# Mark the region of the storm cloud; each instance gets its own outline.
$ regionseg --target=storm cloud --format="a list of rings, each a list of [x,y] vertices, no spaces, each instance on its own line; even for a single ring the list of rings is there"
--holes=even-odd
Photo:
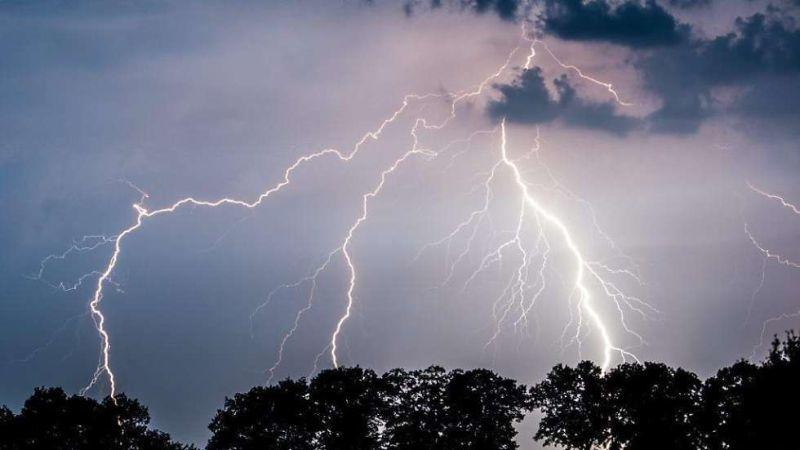
[[[668,4],[673,7],[676,7],[682,9],[688,9],[700,7],[706,7],[711,5],[712,0],[668,0]]]
[[[500,115],[521,123],[541,123],[559,119],[567,125],[599,129],[621,134],[641,125],[656,133],[679,134],[695,133],[705,121],[719,116],[733,115],[761,120],[768,114],[770,119],[790,125],[798,122],[794,92],[800,87],[800,35],[791,1],[777,7],[769,3],[762,12],[735,19],[729,32],[705,37],[694,25],[679,21],[667,8],[686,9],[712,7],[712,0],[623,1],[593,0],[543,0],[534,3],[541,7],[535,21],[544,35],[567,41],[596,43],[624,47],[630,51],[630,61],[638,72],[645,90],[658,99],[660,105],[641,120],[616,114],[612,103],[595,103],[580,99],[564,79],[556,84],[559,99],[551,99],[539,72],[525,72],[510,85],[496,86],[503,98],[489,105],[488,113],[495,121]],[[419,1],[406,2],[407,13],[423,6],[432,9],[449,7],[481,14],[495,14],[507,22],[521,19],[523,4],[514,0],[495,0]],[[719,89],[733,90],[720,99]]]
[[[433,10],[445,7],[449,7],[472,12],[479,14],[494,13],[502,19],[508,21],[513,21],[517,19],[521,4],[520,0],[415,0],[409,0],[404,3],[404,9],[407,15],[412,15],[417,11],[421,9],[426,9]]]
[[[771,10],[768,14],[759,13],[746,18],[738,18],[735,23],[735,31],[709,39],[698,39],[675,48],[663,49],[640,56],[637,66],[641,71],[646,88],[655,93],[662,99],[663,106],[652,114],[650,119],[656,131],[684,133],[696,131],[704,119],[716,115],[730,113],[749,115],[760,115],[768,108],[773,115],[783,112],[781,119],[796,120],[796,108],[791,105],[790,89],[764,88],[777,83],[785,88],[796,87],[800,70],[800,32],[791,20]],[[727,104],[714,98],[714,90],[723,87],[735,88],[742,97]],[[757,99],[752,96],[757,92],[761,93]]]
[[[546,123],[558,120],[570,126],[604,131],[619,135],[624,135],[636,127],[639,121],[635,118],[616,114],[614,105],[609,102],[599,103],[581,99],[564,75],[553,80],[556,93],[555,99],[549,91],[539,67],[523,71],[512,84],[494,86],[501,94],[501,99],[488,103],[488,113],[496,122],[504,118],[509,121],[524,124],[535,124]]]
[[[792,9],[768,5],[763,12],[736,18],[729,32],[706,38],[689,24],[682,23],[660,4],[653,1],[627,0],[617,5],[604,0],[568,0],[564,1],[546,0],[538,19],[546,35],[566,41],[589,42],[625,47],[631,52],[630,61],[638,72],[645,89],[659,100],[660,105],[640,121],[615,114],[613,104],[587,102],[578,98],[570,85],[563,81],[556,88],[560,97],[557,101],[550,97],[538,72],[524,73],[510,85],[496,87],[503,98],[489,105],[488,114],[495,119],[501,116],[523,123],[538,123],[561,119],[565,124],[622,133],[641,125],[656,133],[679,134],[695,133],[707,119],[729,115],[762,121],[768,115],[770,121],[791,125],[798,123],[795,93],[800,85],[800,34]],[[686,9],[711,5],[711,1],[670,0],[669,6]],[[720,89],[733,90],[721,98]]]
[[[616,7],[603,0],[594,0],[587,2],[580,0],[546,0],[544,13],[540,16],[545,32],[562,39],[569,40],[606,42],[636,48],[645,48],[677,44],[687,39],[690,27],[679,23],[671,14],[653,0],[643,3],[633,0],[627,0]]]
[[[521,71],[528,46],[519,38],[523,19],[544,33],[525,1],[418,0],[411,18],[403,16],[402,1],[298,2],[46,2],[0,2],[0,203],[5,213],[0,219],[0,329],[0,397],[16,410],[35,386],[56,384],[78,392],[96,369],[99,341],[86,309],[94,282],[65,293],[52,287],[106,265],[113,247],[71,254],[68,261],[55,260],[38,280],[35,276],[45,256],[63,251],[87,233],[112,235],[131,225],[140,196],[124,179],[149,192],[146,207],[157,209],[185,197],[251,199],[281,180],[297,157],[333,147],[346,151],[399,107],[408,93],[464,92],[497,71],[518,44],[522,45],[493,86],[457,105],[457,117],[440,130],[419,130],[420,145],[442,157],[412,157],[387,178],[386,189],[369,203],[370,216],[352,244],[359,273],[354,313],[342,336],[343,362],[386,370],[395,367],[474,367],[492,364],[498,371],[526,382],[537,382],[555,363],[576,361],[578,348],[558,345],[570,310],[570,290],[554,277],[531,313],[531,336],[503,331],[494,350],[485,346],[493,331],[492,308],[512,256],[483,273],[469,289],[462,288],[488,247],[518,222],[512,174],[502,167],[492,188],[494,210],[477,227],[474,250],[456,264],[451,284],[441,285],[471,235],[465,228],[450,248],[428,246],[450,233],[486,199],[479,179],[499,156],[499,135],[489,134],[494,122],[506,117],[509,149],[516,156],[532,146],[535,126],[541,124],[541,161],[524,161],[531,189],[566,220],[577,241],[593,259],[606,256],[605,233],[640,265],[646,299],[664,313],[652,321],[628,316],[651,345],[638,348],[636,337],[619,337],[643,359],[667,360],[706,374],[751,352],[766,319],[797,308],[798,274],[770,262],[762,285],[763,258],[743,233],[742,216],[765,245],[798,256],[797,220],[747,190],[744,181],[799,199],[797,142],[780,140],[796,130],[800,95],[796,26],[789,13],[740,0],[683,11],[666,0],[626,7],[661,20],[661,30],[680,39],[619,37],[624,0],[597,7],[598,30],[617,30],[603,35],[538,35],[561,60],[616,88],[631,107],[617,105],[607,91],[562,68],[542,50],[531,62],[543,67]],[[253,314],[277,287],[304,278],[338,246],[388,163],[413,147],[415,117],[445,120],[451,110],[446,100],[414,101],[377,141],[367,137],[361,152],[348,163],[322,156],[292,173],[292,186],[257,208],[187,208],[151,221],[124,243],[124,251],[104,298],[120,390],[147,402],[157,426],[188,442],[205,443],[208,421],[226,396],[264,382],[284,336],[305,304],[308,285],[279,290],[266,308]],[[347,269],[338,252],[319,284],[314,305],[289,342],[275,378],[306,376],[346,306]],[[571,276],[573,262],[555,228],[547,227],[554,246],[547,277]],[[766,138],[720,119],[727,114],[772,123],[776,132]],[[560,18],[584,17],[596,0],[557,12]],[[586,204],[551,186],[545,168]],[[600,355],[595,336],[587,340],[584,357]],[[603,302],[603,311],[617,318],[612,302]],[[534,449],[528,430],[520,448]],[[781,332],[788,322],[772,324],[767,332]]]

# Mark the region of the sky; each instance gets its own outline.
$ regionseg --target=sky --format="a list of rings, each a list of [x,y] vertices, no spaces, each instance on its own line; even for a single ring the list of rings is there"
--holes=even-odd
[[[115,388],[146,403],[157,427],[184,441],[204,443],[207,424],[225,397],[280,378],[306,376],[333,365],[332,338],[338,363],[383,371],[396,367],[487,367],[526,383],[535,383],[557,362],[659,360],[707,375],[737,359],[763,356],[762,338],[800,325],[800,214],[789,206],[800,203],[800,114],[800,37],[797,1],[681,0],[637,1],[517,0],[216,2],[0,1],[0,401],[17,409],[35,386],[58,385],[78,393],[100,374],[86,394],[101,397],[110,393],[108,370],[115,375]],[[187,196],[198,200],[239,199],[250,204],[275,185],[281,188],[254,207],[185,205],[149,218],[119,240],[141,214],[168,208]],[[108,365],[89,305],[119,241],[120,249],[97,302],[110,347]],[[521,448],[536,448],[530,440],[535,422],[522,427]]]

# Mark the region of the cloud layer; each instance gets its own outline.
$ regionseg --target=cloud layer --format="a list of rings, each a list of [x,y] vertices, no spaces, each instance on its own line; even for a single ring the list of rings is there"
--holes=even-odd
[[[546,0],[544,10],[540,18],[546,33],[565,40],[593,41],[606,42],[636,48],[645,48],[677,44],[687,39],[689,27],[678,22],[671,14],[658,4],[651,0],[644,3],[628,0],[617,6],[612,6],[609,2],[602,0],[595,0],[587,2],[580,0]]]
[[[522,123],[538,123],[561,119],[564,123],[623,134],[637,127],[657,133],[680,134],[695,133],[705,121],[717,117],[731,116],[757,122],[766,120],[786,128],[787,133],[800,122],[797,105],[800,88],[800,31],[797,27],[795,1],[767,5],[762,12],[736,18],[727,33],[707,37],[697,26],[679,21],[672,11],[714,7],[711,0],[626,0],[619,2],[604,0],[542,0],[536,3],[538,14],[525,20],[533,20],[544,35],[566,41],[583,42],[623,47],[631,53],[630,60],[643,82],[643,87],[659,101],[660,105],[645,117],[637,119],[618,114],[611,103],[596,103],[579,98],[574,88],[563,79],[555,81],[558,99],[550,98],[540,72],[526,71],[509,84],[496,86],[501,99],[489,105],[488,114],[496,120],[500,115]],[[523,20],[524,2],[509,0],[465,0],[449,2],[435,1],[412,3],[417,6],[423,3],[434,9],[448,5],[482,14],[495,13],[504,20]]]
[[[495,86],[501,95],[501,99],[489,103],[488,113],[495,120],[506,119],[512,122],[527,124],[538,124],[559,120],[563,123],[578,127],[600,130],[620,135],[625,134],[635,128],[640,123],[637,119],[616,114],[614,104],[609,102],[597,103],[579,98],[575,89],[564,75],[553,80],[557,96],[553,98],[548,90],[540,68],[533,68],[522,72],[513,84]]]

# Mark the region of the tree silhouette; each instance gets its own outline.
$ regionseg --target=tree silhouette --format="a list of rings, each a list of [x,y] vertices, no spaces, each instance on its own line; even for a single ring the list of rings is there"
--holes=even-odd
[[[148,410],[137,401],[120,394],[112,400],[109,396],[101,402],[82,396],[67,396],[61,388],[37,388],[24,405],[20,413],[16,416],[4,407],[0,413],[0,450],[76,450],[184,450],[193,448],[172,441],[167,434],[147,428],[149,417]]]
[[[447,428],[443,448],[452,449],[471,449],[475,450],[490,449],[504,450],[518,448],[514,438],[517,434],[512,423],[522,421],[528,402],[525,386],[519,385],[514,380],[501,377],[491,371],[484,369],[476,369],[468,371],[454,370],[447,388]]]
[[[610,371],[605,377],[607,407],[611,408],[610,421],[611,450],[625,449],[632,450],[694,450],[700,448],[701,439],[695,424],[700,404],[702,383],[696,375],[681,369],[673,369],[661,363],[646,363],[644,364],[624,364]]]
[[[620,365],[604,374],[592,362],[582,362],[575,368],[556,366],[544,381],[530,389],[531,406],[540,409],[543,416],[534,439],[569,449],[586,450],[597,448],[636,450],[691,450],[751,450],[755,449],[790,450],[800,448],[796,428],[800,420],[800,338],[792,332],[788,332],[784,341],[776,339],[768,356],[759,366],[742,360],[718,371],[716,375],[703,382],[693,373],[656,363]]]
[[[447,387],[451,378],[444,368],[432,366],[427,369],[409,372],[402,369],[396,369],[384,374],[384,402],[383,417],[385,421],[384,441],[387,449],[402,450],[426,450],[443,448],[447,426],[446,422],[447,410]]]
[[[788,332],[785,341],[781,342],[775,337],[771,350],[756,379],[756,388],[751,391],[753,408],[749,411],[744,411],[744,414],[753,417],[755,432],[760,439],[759,447],[783,450],[797,449],[800,445],[797,428],[800,423],[800,338],[793,332]]]
[[[621,365],[604,374],[592,362],[582,362],[576,369],[558,365],[549,375],[547,379],[530,390],[532,405],[541,409],[544,415],[535,439],[573,449],[586,450],[596,447],[605,447],[614,450],[624,449],[633,450],[693,450],[699,448],[700,438],[696,424],[699,411],[702,385],[696,375],[681,369],[673,369],[662,364],[650,363]]]
[[[558,445],[568,449],[589,450],[595,446],[600,446],[609,440],[610,428],[610,415],[612,411],[605,399],[605,390],[600,368],[589,361],[583,361],[574,368],[558,365],[548,374],[546,379],[530,390],[532,407],[540,409],[543,415],[534,439],[543,441],[545,445]]]
[[[380,422],[379,415],[382,408],[381,381],[373,371],[357,367],[353,368],[342,367],[321,372],[310,382],[310,396],[321,427],[318,436],[318,448],[328,450],[367,450],[379,448],[380,438],[378,431]]]
[[[340,368],[322,371],[307,384],[303,378],[297,381],[287,380],[271,387],[256,388],[227,400],[223,409],[218,411],[209,428],[213,434],[208,445],[208,450],[290,449],[349,450],[390,449],[395,450],[456,449],[476,450],[516,448],[514,422],[522,420],[527,404],[526,388],[511,380],[482,369],[467,371],[456,370],[448,373],[440,367],[434,366],[424,370],[408,371],[397,369],[378,377],[373,371],[360,368]]]
[[[14,435],[14,414],[7,407],[3,406],[0,409],[0,449],[4,449],[11,448],[12,444],[12,438]]]
[[[757,366],[742,360],[730,367],[722,369],[704,384],[704,413],[702,426],[706,433],[707,448],[740,450],[758,448],[785,450],[798,448],[799,443],[796,428],[800,420],[800,338],[792,332],[788,332],[784,342],[774,339],[770,353],[762,365]]]
[[[396,369],[379,376],[361,367],[326,369],[311,379],[285,380],[273,386],[259,387],[227,399],[208,427],[212,433],[206,450],[509,450],[517,448],[514,424],[522,420],[526,412],[539,408],[542,416],[534,439],[547,445],[577,450],[757,450],[798,450],[797,428],[800,420],[800,338],[790,331],[782,342],[776,338],[767,357],[760,365],[740,360],[703,382],[693,373],[658,363],[623,364],[603,373],[597,365],[585,360],[573,368],[559,364],[532,389],[485,369],[447,371],[437,366],[411,371]],[[149,428],[149,413],[139,402],[122,395],[98,401],[85,397],[65,394],[60,388],[37,388],[17,415],[5,407],[0,407],[0,450],[191,450],[195,448],[172,441],[167,434]]]
[[[208,428],[213,432],[206,449],[211,450],[245,450],[266,449],[289,450],[326,449],[380,449],[379,425],[383,399],[380,379],[373,371],[357,368],[340,368],[322,371],[309,383],[303,378],[296,381],[286,380],[270,387],[257,387],[244,394],[237,394],[231,399],[226,399],[224,408],[218,411]]]
[[[309,398],[308,386],[304,378],[297,381],[285,380],[274,386],[253,388],[248,393],[235,395],[233,399],[227,399],[223,410],[219,410],[209,427],[213,434],[207,445],[207,450],[253,450],[258,449],[291,450],[309,450],[314,448],[315,437],[320,425]]]
[[[754,419],[751,415],[752,403],[757,395],[757,379],[760,368],[746,361],[740,361],[731,366],[719,370],[716,375],[705,382],[703,388],[703,403],[699,426],[709,449],[748,448],[758,448],[758,433],[754,427]]]
[[[398,369],[383,375],[385,394],[384,413],[385,429],[384,436],[385,448],[409,450],[414,449],[510,449],[517,448],[514,438],[516,434],[513,424],[523,419],[527,401],[526,388],[517,384],[514,380],[504,378],[484,369],[465,371],[457,370],[447,373],[442,367],[432,366],[427,369],[409,372]]]

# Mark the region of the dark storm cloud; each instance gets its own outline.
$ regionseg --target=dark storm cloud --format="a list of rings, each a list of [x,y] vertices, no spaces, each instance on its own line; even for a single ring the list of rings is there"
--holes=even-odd
[[[775,78],[766,83],[761,83],[747,89],[745,93],[735,101],[732,107],[735,111],[743,115],[775,121],[788,121],[793,125],[792,130],[800,133],[800,115],[798,115],[798,105],[800,105],[800,78],[796,77]]]
[[[705,7],[711,5],[712,0],[668,0],[668,3],[670,6],[682,9],[689,9],[699,7]]]
[[[521,4],[521,0],[407,0],[404,5],[404,9],[407,15],[411,15],[420,8],[437,9],[447,6],[473,12],[479,14],[491,13],[496,14],[502,19],[508,21],[513,21],[517,19]]]
[[[513,84],[505,85],[494,85],[501,94],[501,100],[490,102],[488,109],[490,116],[496,119],[506,118],[514,122],[534,124],[552,121],[558,116],[557,105],[550,96],[539,68],[534,68],[529,70],[525,70]]]
[[[646,119],[651,130],[656,132],[685,134],[695,132],[704,120],[719,114],[730,113],[763,118],[766,113],[776,120],[797,124],[797,106],[791,91],[800,84],[795,78],[800,72],[800,35],[793,16],[778,7],[768,6],[766,12],[736,19],[732,32],[711,38],[690,37],[692,27],[681,23],[655,1],[627,0],[616,6],[605,0],[569,0],[563,1],[547,0],[544,12],[540,17],[547,33],[565,40],[602,42],[629,47],[635,51],[634,60],[644,79],[645,87],[661,99],[663,105]],[[713,90],[720,87],[735,87],[744,95],[732,104],[724,105],[714,99]],[[680,8],[707,6],[711,0],[669,0],[669,5]]]
[[[696,132],[706,119],[725,114],[733,114],[749,118],[766,118],[792,126],[798,124],[797,91],[800,86],[800,36],[791,7],[767,5],[766,12],[735,20],[731,32],[711,38],[694,33],[691,25],[681,22],[664,7],[687,9],[711,6],[712,0],[624,0],[620,2],[605,0],[540,0],[543,8],[537,18],[545,34],[565,40],[604,43],[627,47],[633,51],[631,59],[641,74],[645,88],[660,99],[662,105],[642,121],[615,114],[613,104],[587,102],[578,98],[570,85],[564,80],[555,81],[559,97],[556,101],[550,97],[539,72],[527,71],[512,85],[496,86],[503,99],[490,105],[488,113],[495,119],[502,116],[521,123],[540,123],[559,119],[565,124],[623,134],[640,124],[657,133],[686,134]],[[451,7],[480,14],[496,14],[502,19],[512,21],[523,15],[521,2],[513,0],[412,0],[405,4],[409,15],[418,7],[433,9]],[[723,102],[715,98],[715,90],[722,87],[734,88],[739,97]]]
[[[513,84],[494,86],[502,94],[500,99],[489,104],[488,113],[495,120],[506,119],[511,122],[526,124],[535,124],[551,122],[557,119],[566,124],[577,127],[600,130],[619,135],[626,134],[638,125],[638,119],[615,114],[614,104],[590,102],[578,97],[575,90],[563,76],[554,80],[557,98],[553,98],[545,85],[545,81],[539,68],[534,68],[522,72]]]
[[[687,44],[648,53],[640,57],[637,66],[641,69],[646,87],[662,99],[662,107],[650,116],[653,131],[682,133],[695,132],[704,119],[713,115],[728,112],[746,115],[760,115],[766,112],[783,120],[796,121],[797,108],[790,90],[798,86],[797,77],[800,73],[800,33],[792,19],[779,15],[777,11],[772,10],[767,14],[759,14],[735,20],[735,31],[710,39],[696,39]],[[743,96],[731,105],[720,105],[712,98],[712,90],[719,87],[734,87],[743,92]]]
[[[614,6],[608,1],[546,0],[544,12],[539,17],[547,33],[565,40],[603,42],[628,47],[634,51],[632,59],[640,72],[646,89],[660,98],[661,106],[642,121],[651,131],[659,133],[686,134],[696,132],[704,121],[714,116],[733,114],[744,117],[770,120],[792,126],[798,124],[797,89],[800,85],[800,36],[795,20],[787,10],[768,5],[766,12],[735,20],[732,32],[709,38],[691,35],[691,26],[681,23],[655,1],[627,0]],[[514,84],[497,87],[503,98],[489,107],[491,117],[507,116],[511,120],[526,123],[541,123],[559,118],[566,124],[604,130],[622,134],[635,127],[638,121],[628,117],[616,115],[612,104],[597,104],[580,100],[565,80],[556,81],[559,100],[551,99],[539,72],[527,71]],[[740,97],[724,102],[714,97],[715,89],[732,87]],[[710,0],[670,0],[669,5],[684,8],[708,5]]]
[[[564,123],[577,127],[601,130],[620,135],[626,134],[639,125],[639,120],[632,117],[616,114],[614,104],[610,102],[602,102],[602,103],[587,101],[577,97],[575,89],[567,81],[565,76],[554,80],[559,96],[559,104],[562,110],[561,117]]]
[[[605,0],[593,0],[586,2],[579,0],[545,0],[545,10],[540,17],[546,33],[567,40],[607,42],[634,48],[644,48],[677,44],[687,39],[690,29],[687,25],[680,24],[669,12],[652,0],[643,3],[633,0],[627,0],[617,6],[613,6]]]

